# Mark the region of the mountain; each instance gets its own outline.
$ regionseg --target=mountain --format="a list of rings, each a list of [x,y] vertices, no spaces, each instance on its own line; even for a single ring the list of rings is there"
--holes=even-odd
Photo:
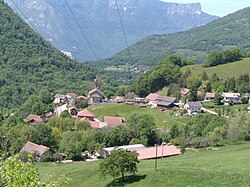
[[[0,1],[0,82],[0,115],[4,108],[15,109],[24,103],[33,95],[44,97],[46,93],[49,95],[49,99],[53,98],[53,94],[60,92],[67,92],[86,93],[91,88],[93,79],[95,78],[97,71],[91,69],[87,66],[73,61],[66,57],[59,51],[53,47],[40,36],[36,33],[1,0]],[[32,98],[36,101],[40,98]],[[32,102],[28,107],[32,108]]]
[[[203,25],[218,18],[217,16],[212,16],[203,12],[199,3],[189,4],[166,3],[159,0],[86,0],[82,1],[76,0],[67,0],[86,37],[94,50],[98,59],[111,56],[127,47],[124,35],[118,13],[120,14],[129,46],[144,38],[153,34],[164,34],[187,30],[196,27]],[[15,0],[16,4],[29,20],[35,28],[46,40],[51,42],[56,48],[67,51],[72,52],[74,58],[83,61],[96,59],[68,8],[66,2],[61,0]],[[15,11],[22,16],[11,0],[5,0]],[[117,2],[119,12],[117,10],[116,2]]]
[[[250,7],[249,7],[214,21],[198,28],[192,29],[188,31],[165,35],[154,35],[138,42],[127,49],[117,54],[112,57],[92,64],[95,67],[101,67],[108,70],[112,69],[111,76],[120,76],[120,80],[124,83],[128,83],[135,76],[146,71],[152,66],[153,66],[160,60],[171,54],[176,54],[182,57],[194,59],[198,63],[203,63],[208,53],[215,51],[219,51],[235,47],[239,48],[242,52],[246,51],[250,51]]]

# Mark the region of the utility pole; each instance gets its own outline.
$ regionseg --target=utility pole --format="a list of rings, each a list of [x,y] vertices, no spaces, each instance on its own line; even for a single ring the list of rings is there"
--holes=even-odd
[[[159,145],[155,144],[156,151],[155,162],[155,172],[157,169],[157,148],[158,150],[157,146]]]
[[[166,120],[164,120],[164,132],[162,146],[162,159],[163,157],[164,149],[165,141],[166,127]]]

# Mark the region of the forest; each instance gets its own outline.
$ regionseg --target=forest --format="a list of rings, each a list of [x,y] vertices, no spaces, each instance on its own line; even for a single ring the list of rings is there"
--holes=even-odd
[[[55,94],[60,93],[74,92],[78,94],[86,95],[93,85],[92,83],[94,78],[103,73],[83,64],[78,63],[65,56],[59,51],[53,47],[27,25],[21,18],[14,14],[12,10],[1,0],[0,3],[0,56],[0,104],[1,112],[5,115],[11,112],[10,109],[16,110],[28,100],[35,101],[28,104],[30,108],[34,105],[41,106],[45,104],[47,105],[49,101],[45,101],[39,96],[50,95],[51,100]],[[103,86],[108,93],[112,93],[114,89],[110,80],[106,77],[102,75],[102,82]]]

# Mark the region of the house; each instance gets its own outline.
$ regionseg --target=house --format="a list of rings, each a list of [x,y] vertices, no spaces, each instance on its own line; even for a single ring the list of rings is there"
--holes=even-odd
[[[68,93],[66,94],[67,102],[69,105],[75,105],[76,100],[78,97],[78,95],[74,93]]]
[[[88,110],[89,109],[85,109],[83,110],[76,115],[80,118],[87,119],[90,121],[95,121],[94,118],[94,113]]]
[[[158,93],[150,93],[146,98],[147,102],[148,100],[148,105],[151,105],[155,107],[157,106],[157,101],[156,100],[159,95]]]
[[[115,147],[111,147],[103,148],[104,155],[102,156],[105,158],[109,157],[110,156],[112,151],[116,149],[124,149],[130,151],[135,151],[140,149],[144,149],[146,147],[142,144],[135,144],[133,145],[128,145]]]
[[[211,100],[215,98],[215,93],[210,92],[206,92],[205,96],[205,100]]]
[[[163,157],[167,157],[179,155],[181,154],[180,150],[173,145],[161,145],[163,146],[151,147],[141,149],[137,149],[136,151],[138,154],[138,159],[141,160],[151,159]]]
[[[111,96],[111,100],[116,102],[119,103],[125,102],[125,98],[122,96]]]
[[[26,122],[30,125],[39,124],[37,123],[42,123],[43,121],[43,119],[38,115],[33,114],[29,114],[24,120]]]
[[[66,95],[62,94],[57,94],[54,96],[54,100],[53,103],[57,104],[66,102],[67,98],[66,99]]]
[[[175,102],[176,102],[176,98],[174,97],[161,96],[159,95],[156,99],[157,104],[157,108],[164,109],[168,108],[173,107]]]
[[[20,152],[26,152],[32,154],[36,154],[37,161],[40,161],[40,157],[46,153],[50,150],[50,148],[43,145],[39,145],[32,142],[28,141],[21,150]]]
[[[188,88],[182,88],[181,91],[181,95],[186,96],[187,96],[190,91]]]
[[[186,109],[187,110],[189,114],[198,113],[196,112],[201,112],[202,108],[202,106],[200,102],[188,102],[184,105],[184,109]]]
[[[107,128],[114,128],[120,125],[123,125],[125,123],[125,119],[124,117],[108,116],[104,116],[104,123],[108,124],[107,125]]]
[[[241,97],[240,93],[229,93],[223,92],[222,94],[223,98],[223,102],[227,103],[231,102],[236,104],[240,104],[242,103],[240,99],[240,95]]]
[[[68,104],[63,104],[65,105],[60,106],[56,108],[55,107],[54,113],[55,115],[60,116],[63,111],[68,110],[67,105]]]
[[[105,95],[97,88],[95,88],[89,92],[88,95],[87,100],[88,98],[88,104],[97,104],[101,103],[105,100],[107,99]]]

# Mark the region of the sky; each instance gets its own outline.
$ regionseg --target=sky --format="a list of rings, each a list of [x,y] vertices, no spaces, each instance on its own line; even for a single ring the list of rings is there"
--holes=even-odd
[[[160,0],[163,1],[169,2],[184,3],[197,3],[197,2],[201,3],[202,8],[202,12],[203,11],[212,15],[216,15],[222,17],[230,13],[232,13],[243,8],[248,7],[250,6],[250,0]]]

